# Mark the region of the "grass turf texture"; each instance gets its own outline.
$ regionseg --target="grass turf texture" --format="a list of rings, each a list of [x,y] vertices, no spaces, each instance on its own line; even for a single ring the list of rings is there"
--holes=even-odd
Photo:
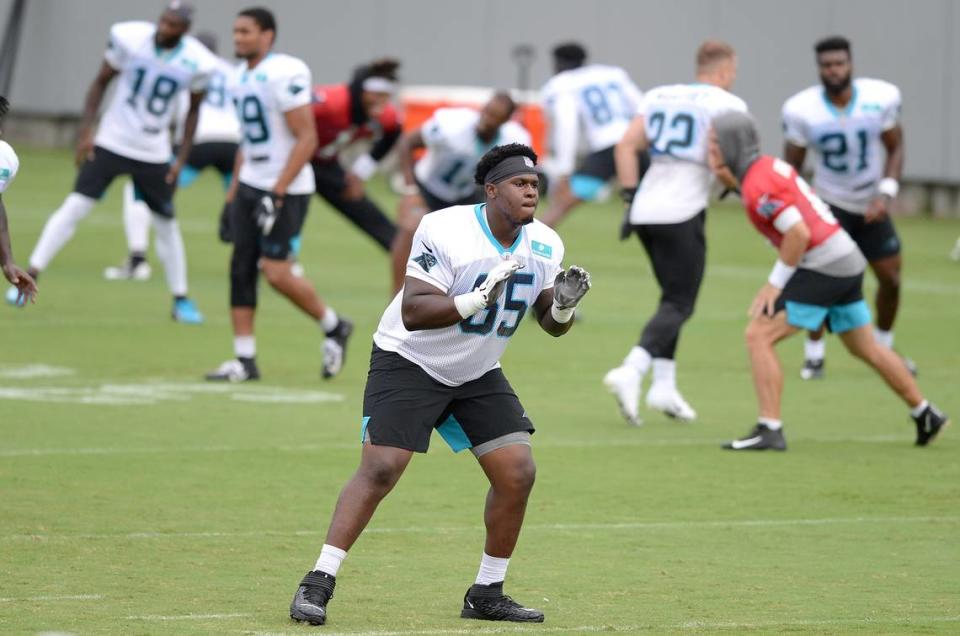
[[[790,450],[784,454],[737,454],[720,451],[720,442],[747,432],[756,412],[742,336],[747,306],[774,257],[733,205],[717,205],[708,219],[709,265],[697,312],[683,334],[679,355],[679,385],[699,413],[699,422],[684,426],[647,411],[643,429],[627,428],[599,380],[622,359],[657,301],[656,287],[638,242],[617,243],[618,204],[582,207],[562,228],[569,260],[591,271],[595,287],[584,304],[584,319],[569,336],[555,341],[526,320],[503,360],[505,370],[539,429],[533,444],[540,471],[506,591],[547,613],[545,626],[515,627],[459,620],[461,595],[473,580],[482,548],[484,479],[470,454],[453,455],[436,435],[429,456],[418,456],[344,564],[326,633],[384,632],[439,633],[642,631],[669,632],[950,633],[960,629],[959,446],[955,429],[927,449],[916,449],[906,411],[874,375],[829,339],[826,381],[803,384],[797,376],[802,357],[800,338],[781,347],[787,378],[783,413]],[[231,393],[195,393],[176,386],[149,405],[98,404],[96,395],[123,396],[123,384],[178,383],[200,391],[202,373],[230,356],[226,248],[215,240],[221,197],[215,177],[207,175],[177,197],[189,257],[191,292],[208,318],[201,328],[173,324],[159,262],[150,283],[104,282],[101,269],[124,256],[117,184],[42,278],[39,304],[22,311],[0,310],[0,389],[0,623],[5,634],[51,630],[84,633],[306,633],[314,630],[288,621],[287,606],[301,575],[314,564],[338,490],[357,465],[360,411],[370,337],[387,302],[387,259],[325,204],[314,201],[304,237],[303,263],[326,299],[358,324],[346,371],[332,383],[319,382],[319,330],[262,285],[257,337],[263,387],[279,387],[286,401],[256,403],[244,386]],[[922,387],[944,409],[958,416],[960,267],[945,258],[960,229],[957,221],[901,219],[907,273],[896,344],[920,364]],[[17,256],[24,265],[43,223],[72,185],[73,171],[67,153],[21,150],[22,173],[5,197]],[[75,370],[61,377],[15,378],[10,372],[36,363]],[[34,400],[8,399],[40,387],[75,390]],[[396,198],[375,182],[372,195],[391,210]],[[341,401],[297,402],[318,391],[336,394]]]

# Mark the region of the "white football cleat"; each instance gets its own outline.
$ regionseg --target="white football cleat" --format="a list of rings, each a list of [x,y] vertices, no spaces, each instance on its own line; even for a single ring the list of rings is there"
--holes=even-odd
[[[648,408],[662,412],[669,417],[685,422],[693,422],[696,418],[696,412],[684,399],[680,393],[675,388],[669,387],[658,387],[655,383],[648,393],[646,399],[646,404]]]
[[[634,426],[641,426],[643,422],[639,415],[639,406],[641,374],[636,370],[627,366],[620,366],[607,372],[603,379],[604,385],[616,398],[621,414],[628,423]]]
[[[152,273],[152,269],[148,262],[142,261],[133,267],[128,259],[121,266],[111,266],[104,269],[104,278],[109,281],[127,280],[142,281],[146,281],[150,279]]]

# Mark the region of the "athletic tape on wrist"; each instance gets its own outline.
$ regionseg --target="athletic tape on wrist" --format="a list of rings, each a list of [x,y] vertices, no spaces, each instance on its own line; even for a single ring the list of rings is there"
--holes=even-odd
[[[899,184],[897,180],[891,177],[885,177],[879,182],[878,191],[880,194],[888,196],[892,199],[897,197],[899,190]]]
[[[781,260],[777,259],[768,278],[768,282],[779,289],[783,289],[795,272],[797,268],[786,264]]]
[[[563,324],[567,323],[572,319],[575,312],[575,307],[563,309],[558,308],[556,304],[552,304],[551,307],[551,315],[556,322]]]
[[[481,292],[475,290],[470,292],[463,294],[454,297],[454,302],[457,310],[463,319],[467,319],[485,307]]]
[[[364,181],[368,180],[377,170],[377,162],[368,154],[361,154],[354,162],[351,168],[351,172]]]

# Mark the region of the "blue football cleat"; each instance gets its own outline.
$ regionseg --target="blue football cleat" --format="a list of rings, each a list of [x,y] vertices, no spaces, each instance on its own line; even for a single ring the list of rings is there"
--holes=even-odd
[[[14,286],[10,286],[5,295],[6,301],[9,304],[16,307],[24,307],[27,302],[27,298],[20,298],[20,290]]]
[[[179,323],[188,324],[202,324],[204,320],[202,314],[196,306],[193,301],[187,298],[175,300],[172,311],[172,318]]]

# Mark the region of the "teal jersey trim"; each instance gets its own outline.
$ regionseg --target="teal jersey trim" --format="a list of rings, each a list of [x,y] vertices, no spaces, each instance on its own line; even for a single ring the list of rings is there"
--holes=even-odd
[[[468,448],[472,448],[472,444],[460,424],[452,414],[437,428],[438,432],[454,452],[459,452]]]
[[[500,254],[508,253],[513,254],[520,244],[524,235],[524,229],[522,228],[515,241],[509,248],[504,248],[501,244],[495,237],[490,229],[486,219],[485,208],[487,204],[477,204],[475,207],[475,215],[484,233],[492,245],[497,249]]]
[[[371,416],[366,416],[362,418],[362,424],[360,437],[361,445],[362,445],[366,436],[367,427]]]
[[[853,113],[858,97],[858,89],[854,84],[852,95],[850,100],[842,112],[830,101],[825,90],[821,90],[822,97],[829,111],[836,117],[848,117]]]
[[[175,47],[169,50],[163,49],[159,46],[155,46],[155,55],[166,62],[171,62],[183,48],[184,44],[182,38]]]

